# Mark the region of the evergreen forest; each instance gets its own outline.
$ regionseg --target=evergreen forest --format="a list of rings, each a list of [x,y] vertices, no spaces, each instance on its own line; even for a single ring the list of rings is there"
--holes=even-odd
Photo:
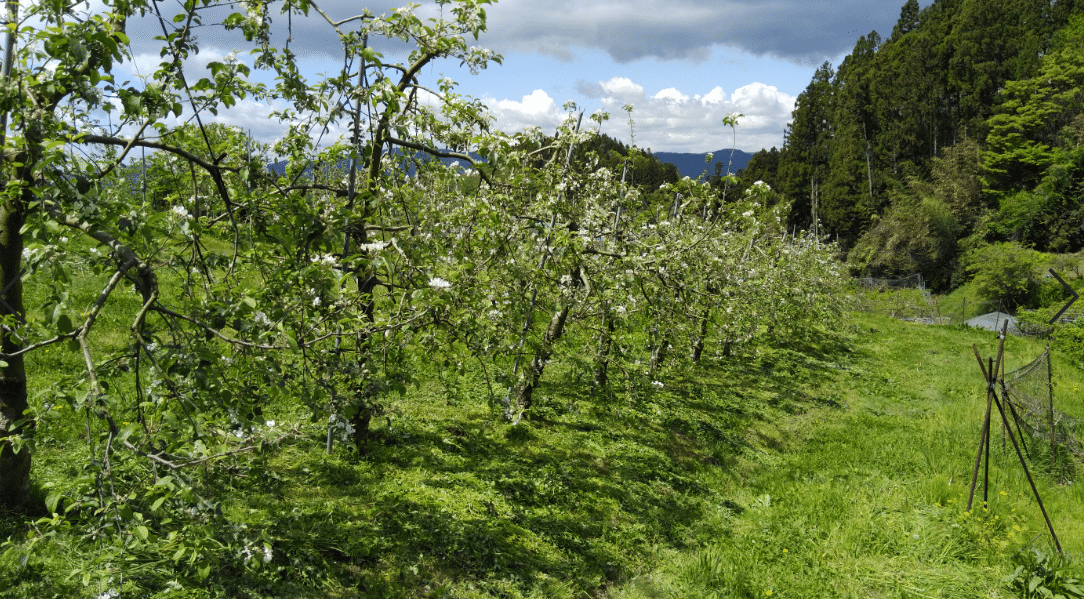
[[[895,27],[885,38],[875,31],[858,39],[852,52],[837,66],[822,64],[798,99],[782,148],[757,152],[744,170],[743,179],[766,181],[790,201],[789,220],[800,229],[819,223],[821,232],[838,241],[854,274],[891,278],[921,273],[930,286],[943,292],[961,285],[995,255],[1003,262],[1025,260],[1028,250],[1071,253],[1084,249],[1084,7],[1075,1],[1019,0],[937,0],[921,10],[917,0],[907,0]]]

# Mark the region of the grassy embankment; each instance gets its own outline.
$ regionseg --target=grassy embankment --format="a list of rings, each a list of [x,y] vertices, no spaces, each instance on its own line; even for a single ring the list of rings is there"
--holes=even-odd
[[[560,366],[549,370],[530,421],[506,427],[482,400],[450,404],[435,381],[389,403],[368,455],[361,458],[340,445],[331,457],[323,453],[323,429],[298,405],[267,405],[265,415],[283,428],[299,426],[305,435],[270,454],[231,458],[196,475],[204,492],[221,501],[221,517],[188,523],[190,535],[202,526],[229,546],[226,522],[271,541],[275,559],[261,570],[225,569],[202,584],[179,580],[181,588],[167,589],[174,576],[169,555],[138,554],[126,567],[123,597],[353,597],[1010,597],[1000,579],[1011,571],[1009,556],[1021,546],[1049,544],[1040,514],[1011,448],[991,451],[989,510],[963,511],[985,403],[984,385],[970,346],[976,342],[985,356],[997,350],[993,334],[950,327],[925,327],[872,316],[857,316],[843,334],[823,334],[807,342],[743,348],[730,358],[709,357],[702,365],[664,372],[662,389],[640,376],[617,380],[615,393],[593,398]],[[93,560],[97,545],[77,521],[70,529],[7,516],[0,533],[10,541],[0,564],[0,582],[8,597],[97,596],[71,573]],[[53,409],[40,422],[34,479],[37,486],[64,486],[87,469],[82,415]],[[1066,551],[1079,558],[1084,552],[1083,484],[1059,485],[1039,468],[1036,480]],[[76,355],[58,347],[28,359],[32,390],[64,380],[81,369]],[[1084,374],[1055,354],[1058,409],[1084,419]],[[1010,338],[1005,348],[1010,371],[1042,352],[1040,341]],[[122,344],[130,306],[100,322]],[[84,277],[77,288],[89,303],[98,289],[93,277]],[[26,552],[28,532],[50,533]],[[482,396],[482,382],[469,381],[467,396]],[[415,365],[423,373],[430,369],[428,357]]]

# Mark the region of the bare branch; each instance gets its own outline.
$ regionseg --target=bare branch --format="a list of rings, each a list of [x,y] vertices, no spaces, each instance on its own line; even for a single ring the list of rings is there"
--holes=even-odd
[[[280,347],[249,342],[226,336],[218,330],[205,324],[194,318],[174,311],[159,305],[154,305],[150,309],[191,323],[214,335],[224,341],[236,345],[258,349],[270,350],[285,349]]]
[[[239,172],[242,167],[235,167],[213,164],[181,148],[167,144],[144,139],[127,139],[111,136],[91,134],[84,134],[71,140],[74,143],[118,145],[125,147],[145,147],[165,151],[182,157],[198,165],[210,173],[218,171]]]
[[[477,161],[468,155],[456,152],[445,152],[420,144],[396,138],[387,135],[384,140],[389,143],[406,147],[427,153],[437,157],[461,159],[467,161],[473,166],[477,166]],[[488,185],[492,186],[491,180],[480,168],[477,172]]]
[[[370,20],[375,18],[373,15],[369,14],[356,15],[339,21],[332,20],[330,16],[317,6],[315,3],[310,1],[309,6],[315,9],[336,31],[341,36],[345,36],[342,30],[339,29],[339,26],[352,21],[359,20]]]

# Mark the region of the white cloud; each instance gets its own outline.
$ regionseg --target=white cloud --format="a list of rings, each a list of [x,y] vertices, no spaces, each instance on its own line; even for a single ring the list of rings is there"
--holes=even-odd
[[[680,102],[688,101],[689,97],[673,87],[672,87],[661,90],[653,96],[653,99],[658,100],[666,100]]]
[[[521,102],[517,102],[509,100],[502,100],[497,103],[498,108],[502,110],[518,112],[526,114],[542,114],[554,111],[557,108],[555,103],[544,90],[538,89],[533,92],[529,95],[523,97]]]
[[[629,78],[616,76],[607,81],[598,83],[604,93],[604,98],[616,102],[633,103],[644,99],[644,90],[643,86],[633,83]]]
[[[667,87],[649,98],[644,95],[642,86],[628,78],[618,76],[605,81],[578,84],[579,90],[601,100],[602,109],[622,123],[624,115],[623,106],[631,101],[635,107],[632,115],[636,136],[636,145],[658,151],[699,152],[729,148],[733,143],[733,133],[737,134],[737,148],[754,149],[779,145],[780,133],[789,121],[796,97],[780,92],[776,87],[754,82],[736,89],[729,100],[720,85],[713,87],[707,93],[691,96],[675,87]],[[521,101],[504,100],[488,101],[498,129],[513,133],[530,126],[538,126],[548,133],[562,121],[564,113],[544,90],[536,90]],[[627,143],[631,142],[627,127],[609,125],[605,128],[608,134]],[[726,114],[743,114],[735,132],[723,125],[722,120]]]
[[[495,119],[497,128],[509,133],[519,132],[528,127],[540,127],[545,131],[551,131],[563,121],[564,114],[553,99],[543,90],[537,89],[529,95],[523,96],[520,102],[506,99],[497,101],[490,98],[483,98],[483,102],[489,106],[490,113]]]
[[[725,101],[726,94],[720,86],[716,86],[705,96],[703,97],[703,101],[707,103],[716,103]]]

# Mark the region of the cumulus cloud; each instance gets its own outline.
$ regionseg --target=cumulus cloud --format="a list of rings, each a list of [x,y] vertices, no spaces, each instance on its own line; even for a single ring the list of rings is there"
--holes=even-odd
[[[780,133],[789,121],[796,98],[764,83],[755,82],[735,89],[729,100],[722,87],[716,86],[702,94],[690,95],[674,87],[665,88],[648,97],[640,85],[624,77],[614,77],[609,80],[590,83],[582,82],[578,87],[580,91],[600,100],[603,109],[613,117],[623,115],[623,105],[634,103],[633,118],[635,122],[636,145],[658,151],[703,152],[729,147],[733,142],[732,131],[721,124],[726,114],[743,114],[736,131],[738,148],[755,149],[779,145]],[[536,90],[521,101],[503,100],[487,102],[500,130],[515,132],[531,126],[539,126],[545,131],[551,131],[564,119],[564,112],[544,90]],[[614,130],[612,126],[607,129],[610,134],[627,143],[631,141],[625,128]]]
[[[662,89],[652,97],[656,100],[666,100],[676,102],[682,102],[687,100],[690,98],[673,87]]]
[[[645,96],[643,86],[635,83],[626,77],[614,77],[607,81],[591,82],[580,81],[577,85],[577,91],[589,98],[601,99],[612,102],[633,103],[641,101]]]
[[[536,89],[530,94],[522,97],[521,101],[517,101],[505,99],[497,100],[490,98],[483,98],[495,120],[497,128],[510,133],[517,132],[529,127],[540,127],[545,131],[552,131],[563,121],[565,113],[557,104],[544,90]]]

